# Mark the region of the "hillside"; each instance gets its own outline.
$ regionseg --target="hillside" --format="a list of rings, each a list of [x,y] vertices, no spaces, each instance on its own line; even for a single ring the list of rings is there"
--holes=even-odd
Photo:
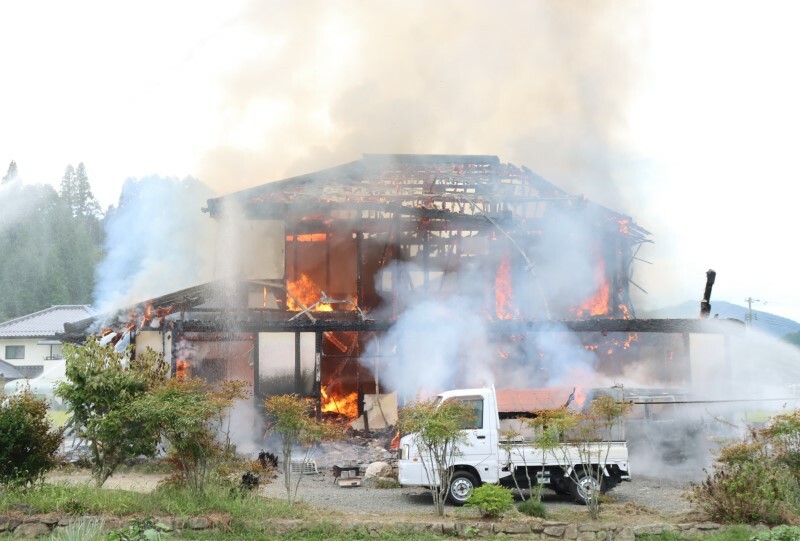
[[[771,336],[780,337],[800,331],[800,323],[790,319],[775,315],[765,311],[753,310],[754,317],[753,328]],[[636,314],[638,318],[697,318],[699,314],[700,301],[687,301],[678,305],[647,311],[637,310]],[[712,301],[711,317],[717,316],[722,319],[730,318],[744,321],[748,311],[747,307],[737,305],[723,301]]]

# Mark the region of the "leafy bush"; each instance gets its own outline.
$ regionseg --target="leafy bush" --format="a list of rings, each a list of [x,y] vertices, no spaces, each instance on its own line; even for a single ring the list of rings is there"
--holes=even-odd
[[[157,431],[134,419],[131,402],[163,382],[168,368],[161,355],[150,349],[131,360],[132,350],[117,352],[113,344],[101,344],[97,337],[92,337],[83,345],[65,344],[63,348],[66,364],[66,380],[59,383],[56,388],[56,395],[65,398],[77,435],[88,443],[92,462],[92,473],[97,486],[101,486],[125,460],[141,455],[151,456],[155,455],[159,438]]]
[[[400,483],[396,480],[389,478],[377,478],[374,483],[374,487],[380,489],[392,489],[401,487]]]
[[[751,541],[800,541],[800,527],[794,526],[781,525],[769,530],[759,533],[751,538]]]
[[[539,500],[533,499],[529,499],[520,503],[517,508],[520,512],[529,516],[541,518],[546,518],[547,513],[544,504]]]
[[[691,487],[690,499],[715,520],[732,523],[764,523],[772,525],[796,521],[800,510],[800,460],[800,414],[796,411],[791,413],[777,416],[761,430],[751,429],[747,437],[742,441],[723,448],[712,473],[702,482]]]
[[[0,401],[0,484],[13,485],[27,485],[39,480],[57,464],[56,455],[62,442],[62,433],[54,429],[47,417],[47,406],[45,402],[34,397],[26,388],[22,393],[9,396]]]
[[[128,527],[110,533],[106,540],[111,541],[159,541],[166,538],[162,533],[170,530],[166,525],[157,522],[152,518],[146,517],[131,519]]]
[[[467,498],[466,507],[478,508],[484,517],[495,518],[502,516],[507,511],[513,507],[514,503],[514,498],[511,489],[492,484],[483,484],[473,490],[472,494]]]

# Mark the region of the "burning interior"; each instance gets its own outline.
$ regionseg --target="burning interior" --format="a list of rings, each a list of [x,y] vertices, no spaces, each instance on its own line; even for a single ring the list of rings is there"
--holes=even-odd
[[[364,413],[365,397],[398,391],[400,400],[413,398],[425,387],[432,391],[484,382],[514,387],[573,383],[581,378],[574,371],[586,366],[612,377],[645,357],[663,381],[681,385],[691,378],[689,333],[729,332],[699,320],[637,320],[630,296],[637,253],[651,235],[629,218],[564,191],[529,170],[502,163],[496,156],[430,155],[365,155],[362,159],[333,168],[267,184],[207,201],[206,211],[222,232],[219,246],[238,254],[217,280],[146,301],[101,323],[96,319],[65,326],[65,339],[80,340],[100,324],[107,329],[106,340],[164,352],[175,376],[202,376],[209,380],[242,379],[252,382],[257,397],[293,391],[317,400],[320,414],[351,420]],[[434,379],[427,374],[437,341],[447,348],[445,378]],[[573,340],[587,361],[568,369],[562,342]],[[483,344],[454,346],[459,337],[444,340],[447,329]],[[410,384],[398,383],[403,376],[410,376]],[[376,420],[364,416],[364,428]]]

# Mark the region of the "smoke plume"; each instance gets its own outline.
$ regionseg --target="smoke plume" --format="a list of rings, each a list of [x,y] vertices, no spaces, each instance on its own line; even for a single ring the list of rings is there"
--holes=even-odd
[[[93,307],[101,314],[164,294],[202,283],[208,280],[212,273],[215,236],[213,221],[200,211],[212,193],[207,186],[192,178],[181,180],[151,176],[140,180],[128,179],[123,187],[118,207],[109,213],[106,219],[105,259],[97,266]]]
[[[228,135],[203,158],[200,176],[229,191],[358,159],[362,153],[402,153],[497,154],[505,161],[529,165],[561,186],[619,210],[627,209],[620,172],[628,147],[625,137],[627,108],[637,88],[642,53],[646,48],[643,23],[648,14],[639,2],[591,2],[576,4],[553,1],[532,2],[446,1],[325,2],[315,0],[295,2],[253,2],[241,17],[238,30],[250,47],[245,60],[230,68],[222,99],[224,113],[218,132]]]

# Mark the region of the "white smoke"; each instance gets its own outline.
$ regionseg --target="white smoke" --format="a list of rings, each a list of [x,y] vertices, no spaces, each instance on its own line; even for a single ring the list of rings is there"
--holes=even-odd
[[[234,403],[229,413],[229,437],[236,447],[236,452],[241,456],[252,456],[257,455],[264,445],[264,421],[254,402],[255,398],[251,395],[248,399],[238,400]]]
[[[212,273],[212,258],[215,248],[214,221],[200,211],[213,194],[207,186],[192,178],[181,180],[151,176],[139,180],[129,179],[124,183],[119,205],[106,218],[105,259],[97,266],[94,296],[94,308],[101,314],[148,299],[208,281]]]

